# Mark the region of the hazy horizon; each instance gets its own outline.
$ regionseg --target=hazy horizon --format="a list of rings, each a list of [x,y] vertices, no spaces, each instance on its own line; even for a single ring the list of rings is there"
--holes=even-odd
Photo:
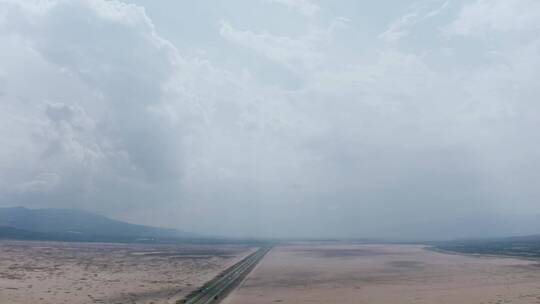
[[[32,208],[76,208],[135,223],[174,228],[195,233],[236,237],[341,237],[345,238],[422,237],[444,238],[466,234],[502,235],[540,232],[540,136],[537,131],[540,121],[540,1],[530,0],[424,0],[414,1],[248,0],[222,1],[82,0],[0,0],[0,207],[21,206]]]

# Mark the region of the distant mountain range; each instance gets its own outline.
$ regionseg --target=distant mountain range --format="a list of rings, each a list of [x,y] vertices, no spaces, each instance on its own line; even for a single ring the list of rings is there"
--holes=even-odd
[[[99,215],[76,209],[30,209],[22,207],[15,207],[11,208],[0,208],[0,238],[15,239],[56,240],[89,241],[144,241],[167,240],[186,238],[197,238],[195,234],[184,233],[174,229],[169,229],[133,224],[112,219]]]

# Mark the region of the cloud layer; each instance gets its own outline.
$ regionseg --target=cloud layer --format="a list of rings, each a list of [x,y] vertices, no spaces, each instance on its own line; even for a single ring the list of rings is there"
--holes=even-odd
[[[229,236],[396,237],[409,226],[411,233],[424,225],[466,217],[505,213],[539,213],[540,142],[536,131],[539,119],[540,39],[540,8],[534,0],[420,1],[390,8],[387,3],[359,5],[355,0],[333,3],[309,1],[237,1],[226,6],[209,2],[157,4],[151,1],[83,0],[20,1],[0,0],[0,205],[82,208],[131,221]]]

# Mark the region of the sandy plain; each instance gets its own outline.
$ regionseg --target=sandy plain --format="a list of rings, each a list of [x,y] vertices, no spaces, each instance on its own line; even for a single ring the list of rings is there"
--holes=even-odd
[[[16,241],[0,241],[0,304],[56,304],[67,303],[71,304],[94,303],[150,304],[173,303],[215,276],[220,272],[241,259],[255,249],[245,246],[223,245],[158,245],[43,242]]]
[[[512,303],[525,304],[540,303],[540,268],[537,261],[501,257],[471,256],[435,252],[423,246],[409,245],[359,245],[335,244],[297,244],[275,247],[237,289],[225,300],[223,304],[318,303],[393,304],[402,303],[413,304],[497,304]]]

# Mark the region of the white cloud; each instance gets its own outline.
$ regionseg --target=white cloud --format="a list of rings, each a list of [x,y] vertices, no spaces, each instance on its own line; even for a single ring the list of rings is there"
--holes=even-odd
[[[450,1],[448,0],[443,2],[440,6],[434,9],[431,9],[431,6],[424,6],[417,8],[413,11],[404,15],[390,23],[385,31],[378,36],[382,40],[389,43],[395,43],[407,36],[411,33],[412,28],[419,23],[428,19],[437,17],[440,14],[449,6]]]
[[[464,5],[459,14],[458,18],[449,25],[446,29],[447,34],[466,35],[472,35],[470,36],[481,35],[495,31],[500,31],[504,32],[520,30],[523,31],[529,31],[540,30],[540,2],[533,0],[477,0],[472,3]]]
[[[391,43],[399,41],[402,38],[408,35],[409,31],[408,27],[415,23],[416,23],[417,14],[408,14],[401,17],[395,21],[391,23],[385,31],[379,35],[379,38]]]
[[[522,25],[511,35],[498,35],[495,43],[471,35],[471,39],[440,39],[440,29],[453,17],[462,34],[496,27],[485,21],[463,23],[465,7],[458,16],[451,15],[454,7],[442,1],[424,3],[396,21],[377,39],[358,11],[341,10],[338,2],[323,16],[278,21],[245,15],[242,10],[220,11],[209,5],[196,4],[212,13],[189,19],[191,2],[180,3],[179,18],[161,19],[164,10],[155,11],[119,1],[4,1],[0,3],[0,117],[0,204],[82,207],[110,215],[153,224],[180,226],[202,232],[240,234],[246,231],[268,235],[282,235],[301,225],[299,234],[357,235],[358,231],[383,231],[379,217],[400,223],[405,218],[436,216],[443,218],[509,205],[528,211],[538,210],[532,198],[540,197],[535,176],[540,167],[537,128],[540,67],[538,38]],[[512,0],[514,18],[534,29],[531,13]],[[397,42],[407,36],[420,36],[406,45],[378,43],[378,39]],[[178,47],[163,37],[160,31],[187,44]],[[372,4],[370,14],[387,14],[386,8]],[[470,3],[484,5],[488,14],[500,2]],[[222,17],[244,26],[241,30],[228,21],[213,27]],[[267,4],[248,1],[251,9],[267,8]],[[303,81],[288,87],[290,74]],[[197,39],[186,39],[185,24]],[[208,54],[205,58],[190,57],[183,54]],[[210,52],[189,52],[191,46]],[[305,2],[286,2],[294,8]],[[328,206],[339,205],[328,215]],[[156,216],[144,217],[150,209]],[[420,26],[429,23],[431,32]],[[317,9],[304,12],[312,16]]]
[[[316,4],[314,3],[310,0],[265,0],[265,1],[273,3],[277,3],[285,5],[291,8],[296,9],[303,14],[309,16],[313,16],[317,14],[320,10],[320,7]]]
[[[425,18],[432,18],[436,17],[442,13],[443,13],[445,9],[449,6],[451,1],[450,0],[446,0],[437,8],[433,10],[428,12],[425,16]]]
[[[221,21],[220,32],[222,37],[243,47],[252,49],[271,60],[293,71],[303,73],[318,68],[324,61],[324,54],[319,50],[320,46],[330,42],[335,31],[347,27],[348,19],[341,17],[336,19],[326,29],[315,29],[304,35],[297,37],[281,36],[275,35],[265,31],[261,32],[256,32],[249,30],[239,30],[226,21]]]
[[[323,60],[323,56],[320,52],[316,50],[315,45],[321,41],[319,35],[311,35],[298,38],[294,38],[283,36],[276,36],[266,32],[257,33],[249,30],[238,30],[229,23],[224,20],[221,24],[220,31],[221,36],[243,47],[250,48],[270,59],[292,70],[308,70],[313,69],[320,65]]]
[[[117,1],[86,0],[85,1],[89,8],[95,11],[101,18],[131,26],[141,28],[152,31],[153,29],[153,24],[146,14],[144,8],[133,4],[129,4]]]

